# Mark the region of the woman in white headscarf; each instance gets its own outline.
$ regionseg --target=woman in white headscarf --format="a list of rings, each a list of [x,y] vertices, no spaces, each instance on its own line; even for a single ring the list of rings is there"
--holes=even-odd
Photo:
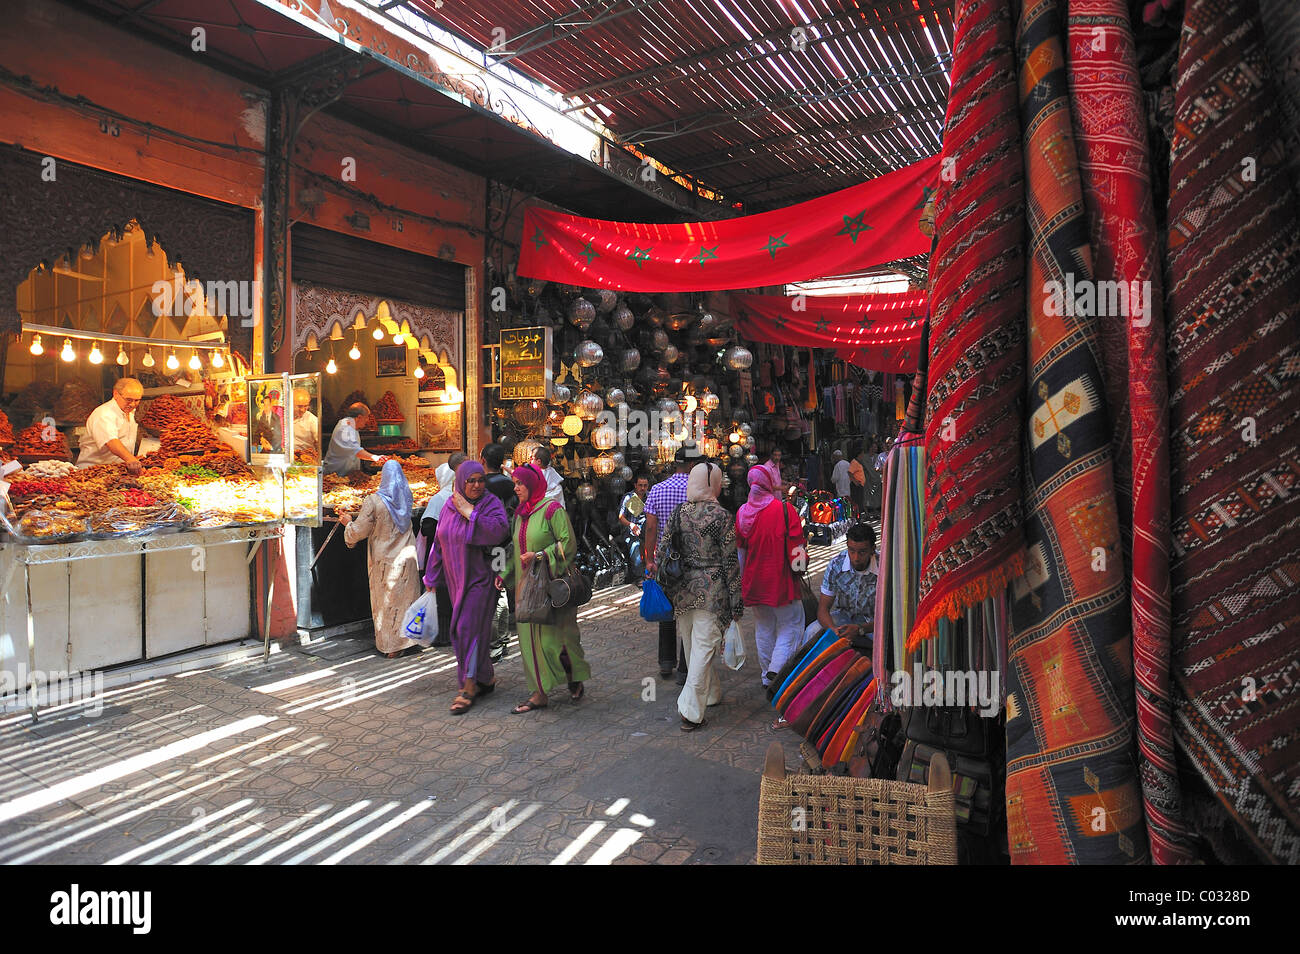
[[[724,632],[733,620],[742,617],[741,576],[738,566],[734,520],[718,502],[722,473],[718,465],[706,462],[696,465],[689,474],[686,501],[674,510],[665,532],[659,538],[656,561],[665,591],[671,600],[688,663],[686,682],[677,702],[683,731],[693,731],[705,724],[705,709],[721,701],[721,684],[714,670],[714,660],[722,645]],[[675,540],[683,572],[679,580],[666,579],[663,574],[667,549]]]
[[[380,489],[366,498],[356,519],[342,513],[339,520],[344,526],[344,539],[349,549],[365,538],[368,542],[368,574],[376,647],[391,659],[419,646],[401,633],[404,613],[418,595],[421,587],[412,523],[413,495],[399,463],[391,460],[383,465]]]

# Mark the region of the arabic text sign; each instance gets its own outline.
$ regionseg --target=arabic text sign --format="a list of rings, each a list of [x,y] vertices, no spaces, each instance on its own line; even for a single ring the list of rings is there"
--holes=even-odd
[[[541,327],[503,330],[501,334],[501,400],[522,400],[545,399],[549,397],[552,368],[552,329]]]

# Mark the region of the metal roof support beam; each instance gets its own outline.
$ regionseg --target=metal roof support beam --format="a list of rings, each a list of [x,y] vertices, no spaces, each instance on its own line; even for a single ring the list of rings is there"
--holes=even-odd
[[[486,52],[499,62],[504,63],[516,57],[522,56],[558,41],[570,38],[587,30],[621,18],[627,15],[657,4],[662,0],[596,0],[572,12],[537,25],[508,40],[499,49],[489,48]]]

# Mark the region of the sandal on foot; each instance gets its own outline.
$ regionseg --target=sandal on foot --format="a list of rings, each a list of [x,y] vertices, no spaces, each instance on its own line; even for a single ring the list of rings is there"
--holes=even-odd
[[[681,731],[686,732],[694,731],[706,725],[708,720],[702,720],[697,723],[691,721],[683,717],[681,721]]]
[[[467,712],[474,704],[474,697],[462,694],[457,695],[449,711],[454,715],[461,715]]]
[[[539,709],[546,708],[549,703],[536,703],[529,700],[527,700],[511,709],[511,714],[524,714]]]
[[[775,731],[779,730],[789,725],[788,721],[783,717],[778,717],[771,725],[771,729]]]
[[[568,687],[571,698],[575,702],[579,701],[583,698],[585,691],[585,685],[581,682],[569,682]]]

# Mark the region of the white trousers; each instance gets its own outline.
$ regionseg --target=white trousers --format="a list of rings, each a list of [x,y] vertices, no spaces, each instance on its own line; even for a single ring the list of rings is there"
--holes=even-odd
[[[705,719],[705,707],[719,703],[722,697],[721,683],[715,672],[715,660],[722,648],[723,634],[718,617],[699,609],[689,611],[677,617],[677,627],[688,663],[686,682],[679,696],[678,707],[680,715],[691,722],[700,723]]]
[[[759,605],[747,607],[755,618],[755,636],[760,666],[759,673],[764,687],[770,683],[766,674],[779,672],[789,658],[802,644],[804,628],[804,615],[802,601],[795,601],[785,606],[775,607]]]

